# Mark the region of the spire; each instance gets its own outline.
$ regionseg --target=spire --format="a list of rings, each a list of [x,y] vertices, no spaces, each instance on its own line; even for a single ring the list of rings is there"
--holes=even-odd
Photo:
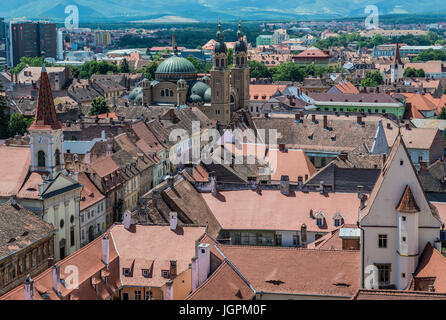
[[[379,120],[377,129],[375,135],[373,144],[370,153],[373,154],[387,154],[389,149],[386,136],[384,130],[382,122],[382,120]]]
[[[223,34],[221,30],[221,19],[219,16],[218,30],[216,34],[216,37],[218,42],[222,42],[224,39],[224,38]]]
[[[403,64],[400,57],[399,46],[398,42],[397,44],[396,42],[395,56],[394,54],[393,64],[396,65],[401,65]]]
[[[62,124],[57,118],[56,112],[53,99],[49,78],[46,69],[45,64],[43,64],[41,73],[38,96],[37,100],[35,118],[29,130],[56,130],[62,128]]]
[[[241,39],[243,36],[243,34],[241,24],[241,18],[239,18],[238,30],[237,35],[237,39]]]
[[[400,200],[396,208],[397,211],[404,213],[415,213],[420,211],[409,185],[406,185],[406,187]]]

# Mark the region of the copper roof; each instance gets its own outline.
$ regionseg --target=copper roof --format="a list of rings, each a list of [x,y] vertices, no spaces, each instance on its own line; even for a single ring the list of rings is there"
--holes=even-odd
[[[406,187],[400,200],[397,206],[396,210],[403,213],[412,213],[419,212],[420,210],[415,200],[409,185],[406,185]]]

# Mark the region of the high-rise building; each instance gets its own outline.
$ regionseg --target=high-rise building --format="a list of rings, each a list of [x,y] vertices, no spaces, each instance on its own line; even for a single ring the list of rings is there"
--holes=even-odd
[[[4,18],[0,18],[0,60],[6,59],[6,30],[5,25]]]
[[[56,26],[54,23],[42,22],[18,21],[11,21],[9,27],[9,62],[10,66],[16,66],[20,61],[21,57],[34,57],[41,56],[43,51],[46,57],[57,58],[57,47]]]

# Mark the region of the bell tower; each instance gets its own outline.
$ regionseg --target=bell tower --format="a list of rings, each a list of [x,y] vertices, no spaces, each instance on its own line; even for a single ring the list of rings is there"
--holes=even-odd
[[[234,108],[236,109],[244,108],[249,110],[249,95],[250,75],[249,68],[247,62],[247,44],[244,37],[241,27],[241,18],[239,21],[237,36],[237,40],[234,47],[233,62],[233,66],[231,70],[231,85],[238,97],[238,105]]]
[[[213,66],[211,70],[211,112],[210,117],[217,120],[218,124],[224,125],[228,124],[230,120],[230,70],[228,69],[227,52],[223,34],[221,30],[221,21],[219,18],[218,30],[216,34],[216,42],[214,46],[213,61]]]
[[[48,75],[43,64],[41,73],[35,117],[34,121],[28,130],[30,133],[31,155],[31,171],[36,171],[47,172],[51,174],[61,171],[64,167],[64,161],[62,144],[63,140],[62,123],[57,118]]]

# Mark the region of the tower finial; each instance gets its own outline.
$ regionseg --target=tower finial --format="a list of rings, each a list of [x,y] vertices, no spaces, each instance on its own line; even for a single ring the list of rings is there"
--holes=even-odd
[[[238,26],[237,39],[239,39],[243,37],[241,22],[241,17],[239,17],[239,22]]]
[[[218,30],[216,34],[216,36],[217,40],[221,42],[222,40],[223,42],[223,34],[221,30],[221,17],[219,17]]]

